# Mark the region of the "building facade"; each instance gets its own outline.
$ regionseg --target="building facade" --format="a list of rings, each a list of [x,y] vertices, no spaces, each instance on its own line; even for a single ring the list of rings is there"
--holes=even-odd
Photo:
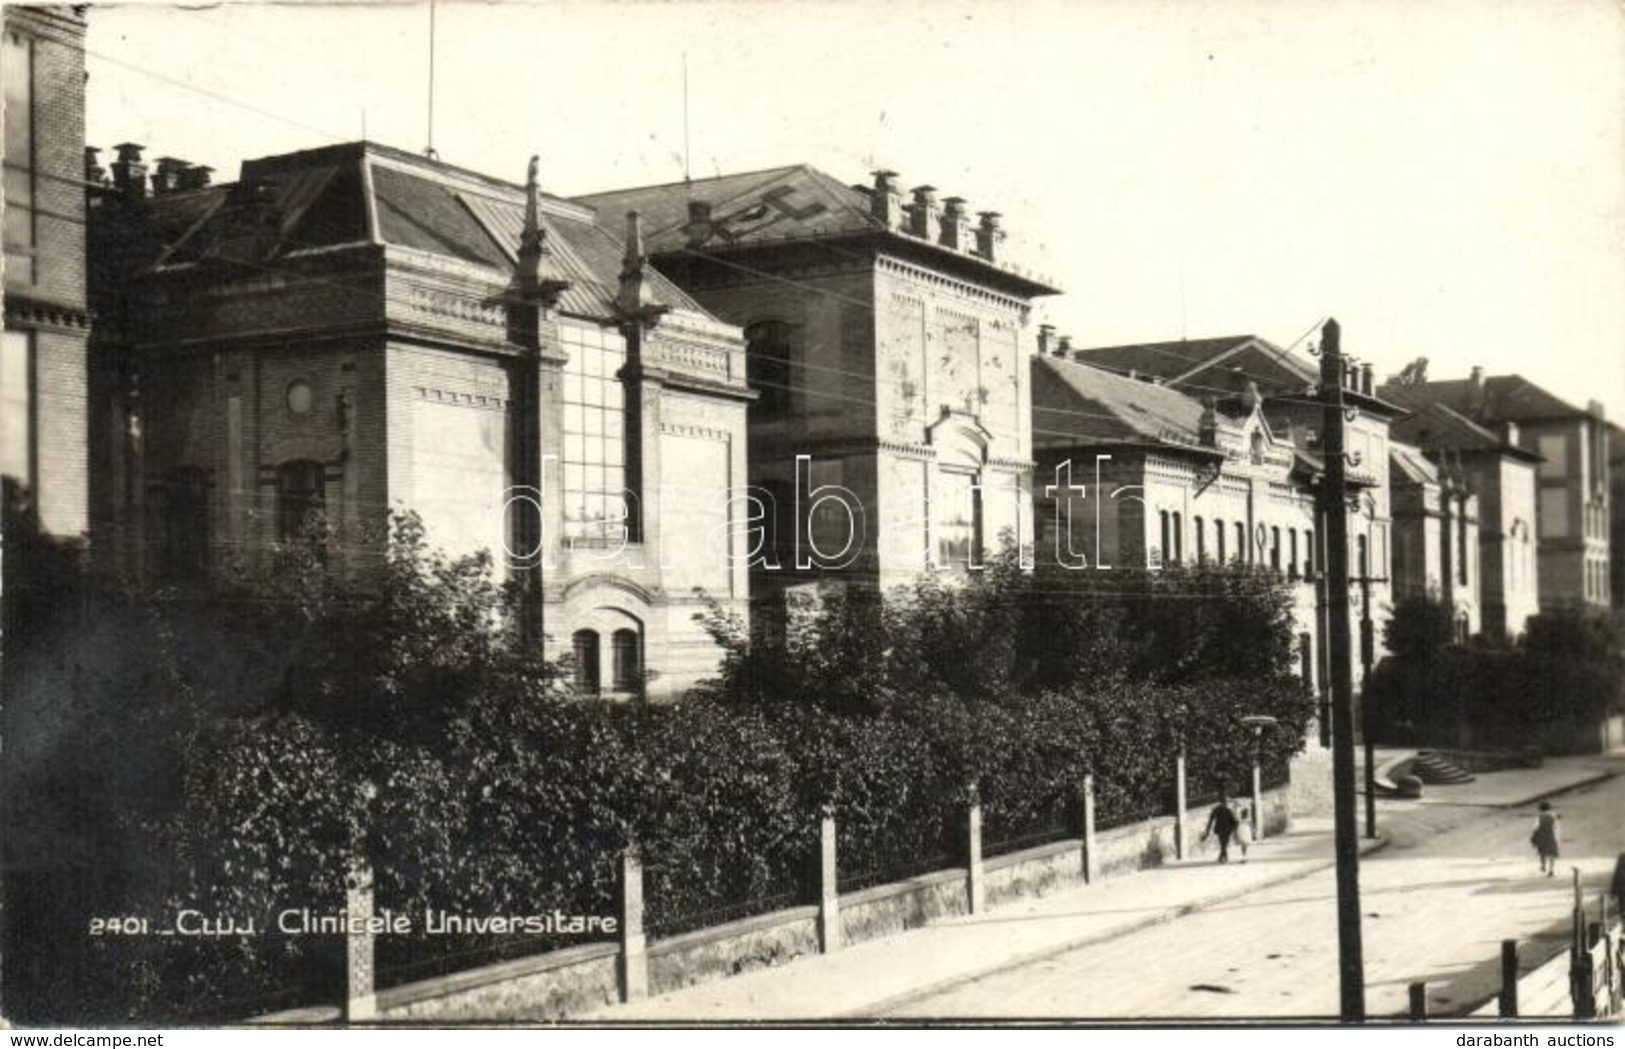
[[[745,479],[747,390],[740,330],[719,321],[645,264],[637,221],[541,193],[534,164],[524,187],[368,142],[245,161],[238,182],[211,186],[207,171],[164,157],[150,174],[137,145],[121,145],[110,183],[94,192],[98,306],[110,319],[96,355],[97,520],[116,568],[142,582],[205,586],[263,569],[274,552],[316,524],[331,568],[361,571],[380,553],[389,512],[410,509],[422,518],[430,544],[452,554],[487,553],[500,573],[530,585],[529,611],[549,653],[574,656],[578,684],[591,693],[671,695],[714,670],[718,650],[693,619],[702,606],[696,590],[743,614],[748,590],[730,491]]]
[[[1031,542],[1031,444],[1026,333],[1032,300],[1056,290],[1005,263],[999,215],[985,211],[974,225],[959,197],[939,201],[932,186],[918,187],[905,204],[893,173],[878,172],[873,186],[847,186],[814,168],[797,166],[694,182],[619,191],[582,198],[600,210],[638,210],[648,222],[651,258],[657,268],[715,315],[746,330],[750,383],[758,395],[750,411],[750,483],[765,533],[752,566],[752,593],[769,605],[788,587],[818,579],[891,587],[931,569],[965,572],[1002,538]]]
[[[1610,607],[1612,588],[1610,565],[1610,486],[1608,425],[1602,403],[1591,401],[1582,409],[1517,375],[1486,376],[1481,368],[1474,368],[1466,380],[1395,382],[1384,388],[1404,397],[1413,411],[1427,405],[1438,405],[1537,457],[1535,465],[1538,598],[1540,609]]]
[[[1030,360],[1037,469],[1034,492],[1038,507],[1035,549],[1038,560],[1070,569],[1239,563],[1267,569],[1290,583],[1301,673],[1312,688],[1323,681],[1324,599],[1319,585],[1324,545],[1316,496],[1321,465],[1270,424],[1256,385],[1233,395],[1198,400],[1151,375],[1126,376],[1092,366],[1081,352],[1074,359],[1043,354]],[[1353,538],[1356,555],[1365,556],[1367,536]],[[1350,560],[1353,570],[1362,574],[1360,561]]]
[[[1443,602],[1451,608],[1455,637],[1460,644],[1484,630],[1484,566],[1490,559],[1484,547],[1479,495],[1462,475],[1432,462],[1420,449],[1395,441],[1390,450],[1391,503],[1394,517],[1393,592],[1395,602],[1417,597]]]
[[[1507,420],[1494,430],[1478,424],[1445,405],[1414,394],[1414,387],[1390,383],[1382,388],[1384,397],[1410,411],[1392,427],[1396,439],[1412,443],[1436,471],[1456,481],[1476,498],[1479,515],[1478,567],[1483,634],[1499,639],[1514,639],[1523,633],[1528,618],[1539,611],[1540,595],[1536,529],[1538,456],[1520,446],[1519,425]]]
[[[80,537],[88,529],[87,361],[90,315],[87,304],[84,162],[85,20],[76,7],[7,5],[4,9],[3,61],[4,93],[4,331],[0,346],[0,475],[22,492],[46,532],[61,537]]]
[[[1126,377],[1153,382],[1191,398],[1234,402],[1237,397],[1256,402],[1269,434],[1248,440],[1273,441],[1283,450],[1290,447],[1299,460],[1296,468],[1302,484],[1318,486],[1322,466],[1319,438],[1324,410],[1314,395],[1321,381],[1317,365],[1254,335],[1234,336],[1070,350],[1073,360]],[[1346,410],[1345,443],[1351,494],[1358,494],[1358,508],[1350,514],[1348,556],[1354,593],[1368,604],[1373,619],[1381,621],[1392,602],[1393,520],[1390,503],[1389,465],[1390,423],[1401,411],[1375,394],[1371,366],[1350,366],[1341,379]],[[1317,681],[1325,681],[1324,622],[1313,633],[1316,643]],[[1274,544],[1272,530],[1264,538],[1265,563]],[[1314,565],[1325,564],[1324,549],[1315,552]],[[1357,624],[1350,636],[1361,637]],[[1324,529],[1312,530],[1323,539]],[[1373,642],[1380,649],[1380,634]]]

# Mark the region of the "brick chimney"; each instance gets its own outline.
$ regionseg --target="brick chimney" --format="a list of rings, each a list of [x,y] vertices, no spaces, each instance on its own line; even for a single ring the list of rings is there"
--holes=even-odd
[[[882,169],[873,172],[874,183],[871,195],[871,216],[880,221],[889,229],[898,229],[902,221],[902,207],[896,172]]]
[[[210,185],[213,168],[206,165],[189,165],[178,174],[178,189],[183,190],[194,190],[204,188]]]
[[[188,166],[188,162],[177,158],[165,156],[158,159],[156,163],[156,169],[152,177],[152,191],[155,196],[171,192],[179,188],[179,175]]]
[[[913,202],[906,208],[908,215],[907,229],[910,234],[929,240],[937,223],[939,212],[936,196],[936,188],[928,184],[915,187],[912,191]]]
[[[715,229],[712,217],[712,206],[710,202],[697,200],[690,200],[687,205],[688,220],[684,227],[687,244],[690,248],[701,246],[711,239]]]
[[[1467,414],[1477,417],[1483,410],[1486,403],[1485,374],[1482,366],[1472,366],[1468,382],[1467,399]]]
[[[1373,395],[1374,368],[1371,363],[1363,363],[1360,367],[1360,392],[1368,396]]]
[[[1059,337],[1055,352],[1057,357],[1068,358],[1072,356],[1072,337],[1069,335],[1064,335]]]
[[[1038,341],[1038,352],[1041,357],[1049,354],[1055,331],[1054,324],[1039,324]]]
[[[114,186],[129,199],[140,199],[145,197],[147,188],[146,179],[147,167],[142,161],[142,152],[144,146],[132,143],[123,143],[115,146],[117,158],[111,165]]]
[[[87,146],[84,151],[85,155],[85,181],[93,185],[105,185],[107,175],[106,169],[99,164],[99,154],[101,150],[96,147]]]
[[[940,221],[941,231],[939,241],[942,245],[957,251],[968,251],[971,246],[970,223],[965,198],[954,196],[944,199],[944,210]]]
[[[1211,397],[1203,400],[1203,411],[1199,421],[1199,442],[1206,447],[1217,447],[1217,415],[1214,401]]]
[[[1001,214],[995,211],[978,212],[980,223],[976,230],[976,253],[989,262],[996,262],[997,252],[996,244],[1005,237],[1000,225]]]

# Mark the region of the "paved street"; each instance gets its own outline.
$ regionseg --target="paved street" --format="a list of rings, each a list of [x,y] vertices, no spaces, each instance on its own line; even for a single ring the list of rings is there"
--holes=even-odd
[[[895,1007],[885,1015],[917,1017],[1093,1017],[1108,1018],[1323,1017],[1338,1012],[1334,871],[1326,871],[1250,894],[1155,928],[964,983]],[[1362,902],[1368,1014],[1405,1015],[1409,982],[1427,980],[1432,1015],[1458,1014],[1494,995],[1499,987],[1499,942],[1506,938],[1550,940],[1565,935],[1573,892],[1570,877],[1540,878],[1528,837],[1534,821],[1532,807],[1492,809],[1440,802],[1443,791],[1435,787],[1433,804],[1383,803],[1378,816],[1392,843],[1362,863]],[[1625,779],[1617,778],[1557,798],[1565,828],[1563,875],[1578,865],[1593,902],[1625,844]]]
[[[1255,845],[1246,864],[1177,863],[762,971],[701,985],[595,1014],[599,1020],[892,1018],[1125,1018],[1324,1017],[1336,1015],[1338,999],[1331,835],[1328,819],[1299,820],[1290,834]],[[1591,898],[1601,889],[1625,840],[1625,777],[1599,782],[1598,776],[1625,771],[1625,754],[1607,758],[1557,759],[1542,769],[1490,774],[1459,787],[1432,787],[1420,802],[1380,801],[1379,818],[1386,842],[1361,862],[1369,1014],[1403,1014],[1409,981],[1427,979],[1434,1015],[1462,1012],[1496,993],[1500,940],[1565,932],[1570,898],[1567,878],[1539,878],[1527,839],[1534,822],[1532,798],[1573,787],[1555,801],[1564,818],[1564,871],[1579,865]]]

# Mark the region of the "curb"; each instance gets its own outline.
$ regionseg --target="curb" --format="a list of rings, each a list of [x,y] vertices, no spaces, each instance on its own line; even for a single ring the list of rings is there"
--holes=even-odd
[[[853,1009],[833,1014],[835,1019],[875,1018],[888,1011],[951,989],[1006,969],[1041,961],[1072,950],[1096,945],[1137,933],[1234,899],[1259,891],[1296,881],[1335,867],[1335,860],[1319,863],[1305,869],[1272,877],[1248,886],[1211,894],[1112,929],[1086,934],[1055,944],[1003,959],[973,971],[956,975]],[[1375,840],[1360,838],[1359,856],[1363,857],[1386,848],[1391,841],[1387,836],[1381,836]]]
[[[1503,810],[1521,807],[1548,798],[1556,797],[1581,788],[1591,786],[1614,778],[1619,773],[1609,770],[1597,770],[1587,778],[1529,796],[1517,801],[1504,803],[1492,807]]]

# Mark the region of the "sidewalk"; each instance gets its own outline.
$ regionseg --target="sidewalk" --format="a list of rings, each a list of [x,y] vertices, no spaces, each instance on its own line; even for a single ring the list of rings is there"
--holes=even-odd
[[[605,1022],[755,1020],[780,1021],[873,1017],[916,997],[1022,963],[1123,936],[1267,887],[1305,877],[1334,865],[1331,819],[1300,817],[1286,834],[1253,845],[1246,861],[1221,865],[1207,859],[1179,862],[846,948],[837,952],[600,1010],[583,1019]],[[1427,788],[1437,809],[1425,813],[1430,833],[1477,818],[1476,808],[1517,806],[1603,778],[1622,767],[1618,757],[1556,759],[1539,768],[1485,774],[1469,785]],[[1418,802],[1384,802],[1378,812],[1397,815]],[[1386,840],[1361,841],[1362,853],[1382,848]]]

